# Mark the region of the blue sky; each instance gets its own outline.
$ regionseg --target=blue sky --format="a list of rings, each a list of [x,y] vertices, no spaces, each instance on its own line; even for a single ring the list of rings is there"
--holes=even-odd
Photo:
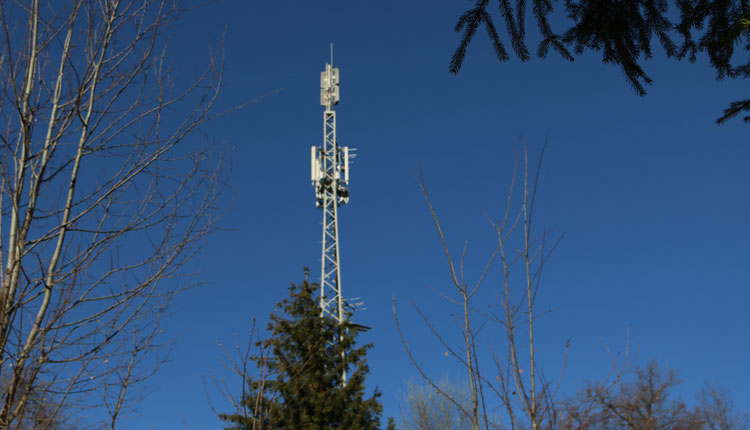
[[[468,239],[467,276],[473,280],[495,246],[495,237],[483,214],[500,217],[517,150],[525,137],[532,157],[548,142],[538,198],[536,225],[565,234],[546,270],[538,306],[552,311],[538,321],[539,355],[549,374],[557,374],[566,340],[572,340],[562,392],[573,393],[585,380],[605,377],[610,366],[604,343],[615,351],[624,350],[627,332],[641,362],[652,358],[679,371],[683,382],[678,392],[688,401],[704,380],[716,380],[728,387],[739,406],[750,397],[746,364],[750,354],[748,273],[750,153],[749,127],[737,119],[719,127],[713,121],[729,101],[745,96],[741,82],[714,82],[714,72],[703,59],[695,64],[669,62],[658,56],[645,64],[654,81],[646,97],[637,97],[617,68],[602,65],[596,55],[586,55],[569,64],[552,53],[547,60],[497,62],[484,34],[478,34],[459,76],[448,74],[448,63],[459,38],[451,29],[469,3],[459,1],[423,2],[244,2],[216,1],[187,12],[170,30],[170,50],[178,79],[189,78],[224,36],[224,107],[263,97],[247,108],[214,121],[204,129],[206,138],[232,149],[230,189],[222,200],[228,209],[217,230],[187,269],[205,284],[177,298],[164,329],[177,339],[169,361],[152,380],[152,394],[122,422],[122,429],[217,429],[222,427],[209,407],[200,378],[213,372],[238,389],[240,383],[221,368],[219,343],[230,346],[247,336],[253,316],[263,326],[274,304],[286,296],[288,283],[302,281],[304,265],[319,277],[321,218],[309,180],[309,147],[322,142],[322,120],[318,84],[333,41],[335,65],[341,69],[341,102],[337,109],[339,144],[358,148],[359,155],[351,171],[351,202],[339,211],[344,296],[362,298],[367,306],[354,319],[374,328],[360,338],[375,345],[368,356],[371,372],[367,383],[380,388],[386,416],[397,416],[405,381],[417,376],[401,346],[390,309],[394,296],[411,345],[435,376],[461,376],[460,369],[429,334],[409,304],[412,299],[457,341],[459,333],[449,314],[460,311],[435,292],[451,292],[448,270],[436,232],[414,176],[421,167],[454,255]],[[491,303],[499,285],[496,271],[483,287],[482,303]],[[487,325],[481,349],[502,343],[498,327]],[[226,412],[231,408],[214,390],[208,390],[215,407]]]

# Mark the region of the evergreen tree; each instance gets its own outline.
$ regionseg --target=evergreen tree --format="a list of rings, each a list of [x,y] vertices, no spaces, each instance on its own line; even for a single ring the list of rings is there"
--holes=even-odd
[[[746,0],[627,0],[532,0],[533,7],[529,7],[525,1],[497,0],[475,0],[473,6],[460,15],[453,30],[463,33],[450,63],[450,73],[457,74],[461,68],[469,45],[480,26],[485,27],[498,60],[507,61],[511,57],[502,39],[503,27],[512,49],[520,60],[526,61],[532,57],[526,44],[526,21],[532,19],[536,22],[541,37],[537,50],[537,56],[544,59],[551,48],[570,61],[587,51],[600,52],[603,63],[617,66],[623,71],[627,80],[639,95],[646,95],[645,86],[652,82],[642,63],[653,56],[652,41],[658,41],[667,57],[695,61],[698,54],[705,54],[716,72],[716,79],[733,78],[750,78],[750,27],[750,9]],[[740,114],[749,114],[743,120],[750,123],[750,98],[731,102],[716,122],[722,123]],[[566,11],[567,19],[559,17],[554,24],[562,31],[555,32],[550,19],[556,11],[555,6]]]
[[[219,416],[230,426],[226,429],[259,430],[273,429],[340,430],[366,430],[379,428],[382,409],[377,388],[371,397],[366,399],[364,381],[369,370],[365,355],[371,344],[359,347],[354,344],[359,329],[348,321],[341,324],[329,316],[321,316],[319,303],[314,297],[315,285],[308,282],[309,272],[305,269],[305,280],[299,285],[292,284],[289,290],[290,297],[279,303],[275,312],[271,314],[268,326],[269,338],[256,344],[260,353],[252,358],[259,370],[260,377],[247,378],[245,394],[242,401],[240,412]],[[347,370],[346,384],[342,384],[342,373]]]

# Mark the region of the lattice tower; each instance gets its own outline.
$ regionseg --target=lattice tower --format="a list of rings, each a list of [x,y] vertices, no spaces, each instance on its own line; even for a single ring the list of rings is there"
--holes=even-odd
[[[349,201],[349,164],[355,155],[353,149],[338,145],[336,131],[336,113],[332,108],[340,102],[340,92],[339,88],[340,74],[339,69],[326,62],[325,70],[321,74],[320,104],[325,108],[323,120],[323,145],[311,147],[311,179],[316,192],[316,206],[322,208],[323,216],[320,295],[321,313],[330,315],[340,323],[346,319],[346,304],[342,292],[339,236],[338,229],[338,208]]]

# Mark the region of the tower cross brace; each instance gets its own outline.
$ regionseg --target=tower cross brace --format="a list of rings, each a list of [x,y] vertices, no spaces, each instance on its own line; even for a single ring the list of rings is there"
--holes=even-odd
[[[338,207],[347,203],[349,199],[348,183],[350,158],[354,158],[354,153],[347,147],[338,146],[336,134],[336,112],[332,109],[339,101],[339,69],[333,67],[331,53],[331,64],[326,64],[325,70],[321,74],[320,96],[321,104],[325,109],[324,114],[323,133],[324,137],[322,146],[312,146],[311,151],[311,179],[316,191],[316,205],[322,209],[323,215],[320,296],[321,315],[330,315],[341,325],[347,317],[342,290],[339,240],[338,231]],[[342,384],[346,384],[346,368],[342,372]]]
[[[323,145],[311,147],[311,179],[316,191],[316,206],[322,208],[323,215],[320,296],[321,313],[329,315],[341,323],[346,319],[346,304],[342,293],[339,237],[338,232],[338,207],[347,203],[349,199],[349,192],[348,188],[350,159],[354,157],[353,150],[338,145],[336,133],[336,112],[332,109],[340,101],[339,82],[339,69],[327,63],[325,69],[321,74],[321,104],[324,108],[323,135]]]

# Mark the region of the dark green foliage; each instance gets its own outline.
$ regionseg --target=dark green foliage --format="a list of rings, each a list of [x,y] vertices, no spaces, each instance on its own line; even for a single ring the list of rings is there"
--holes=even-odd
[[[531,0],[533,15],[542,38],[536,54],[543,59],[551,47],[569,61],[588,50],[601,52],[603,63],[616,65],[622,69],[628,81],[639,95],[646,95],[645,85],[653,82],[642,67],[642,60],[652,57],[651,41],[655,36],[668,58],[695,60],[698,53],[705,53],[716,71],[716,79],[750,77],[750,57],[746,53],[750,48],[750,31],[744,19],[750,18],[750,7],[747,0],[673,0],[678,14],[670,13],[668,0]],[[457,74],[461,68],[468,46],[479,26],[484,25],[492,41],[495,54],[500,61],[507,61],[509,57],[492,18],[491,4],[496,4],[498,13],[504,22],[507,34],[517,58],[525,62],[530,57],[525,42],[525,22],[528,11],[526,0],[476,0],[475,6],[462,14],[455,27],[456,32],[463,31],[463,36],[450,62],[450,73]],[[562,3],[567,12],[569,27],[558,33],[552,30],[549,19],[556,3]],[[750,112],[750,100],[733,101],[716,122],[721,123],[743,112]],[[744,58],[739,64],[732,63],[738,47]],[[750,123],[750,115],[743,119]]]
[[[354,344],[358,329],[348,322],[340,325],[330,317],[321,317],[318,301],[314,299],[315,286],[308,283],[307,276],[301,285],[292,285],[289,290],[290,297],[282,301],[271,316],[268,326],[269,338],[256,344],[261,354],[252,358],[263,376],[246,380],[247,392],[242,401],[242,411],[220,417],[229,425],[228,429],[249,429],[366,430],[379,428],[382,408],[377,390],[369,399],[365,397],[365,377],[369,371],[365,356],[371,344],[359,347]],[[347,370],[347,385],[342,386],[342,373]]]
[[[396,426],[395,421],[393,417],[389,417],[387,421],[387,425],[386,430],[396,430]]]

